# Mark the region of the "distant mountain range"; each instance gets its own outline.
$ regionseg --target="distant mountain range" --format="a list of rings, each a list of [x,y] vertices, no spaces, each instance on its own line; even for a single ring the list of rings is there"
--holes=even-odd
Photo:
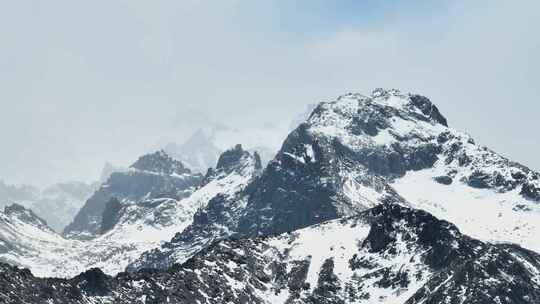
[[[395,90],[376,89],[369,95],[349,93],[330,101],[317,104],[290,133],[272,159],[266,165],[259,155],[238,144],[214,157],[203,157],[216,146],[201,133],[190,140],[192,147],[174,147],[178,160],[164,150],[142,156],[127,171],[113,173],[86,202],[62,236],[51,229],[37,215],[21,206],[11,205],[0,214],[0,260],[29,270],[0,263],[0,301],[7,303],[436,303],[540,303],[540,174],[476,143],[471,136],[450,127],[446,118],[428,98]],[[214,165],[202,175],[187,166],[208,166],[214,159]]]
[[[241,136],[241,133],[228,130],[227,131],[214,129],[210,130],[198,129],[183,144],[179,145],[175,143],[170,143],[166,144],[163,150],[172,157],[181,161],[187,167],[191,170],[198,173],[205,174],[207,170],[215,166],[220,154],[225,150],[217,146],[221,146],[224,144],[218,144],[219,139],[216,139],[227,132]],[[257,152],[260,156],[262,163],[266,164],[272,159],[277,151],[270,146],[256,144],[246,149],[252,153]]]
[[[54,184],[43,189],[33,186],[15,186],[7,185],[0,180],[0,208],[11,204],[16,203],[32,209],[35,213],[44,219],[51,228],[57,231],[61,231],[73,218],[84,203],[87,198],[91,196],[93,192],[99,185],[99,183],[89,183],[73,181]]]

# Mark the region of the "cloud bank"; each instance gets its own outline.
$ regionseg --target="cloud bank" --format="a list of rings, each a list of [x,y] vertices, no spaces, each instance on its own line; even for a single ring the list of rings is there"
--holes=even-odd
[[[97,179],[104,161],[125,165],[160,142],[180,141],[194,131],[192,127],[205,121],[222,123],[235,128],[261,128],[270,124],[285,126],[309,104],[351,91],[369,93],[374,87],[394,87],[427,95],[440,107],[452,126],[469,132],[481,143],[536,169],[540,169],[537,115],[540,111],[540,70],[539,3],[532,1],[509,2],[505,1],[390,1],[383,4],[377,1],[276,1],[263,3],[238,0],[214,1],[167,1],[155,2],[118,0],[84,2],[62,1],[46,2],[22,1],[3,3],[0,15],[0,80],[3,86],[0,96],[1,177],[9,182],[44,184],[67,179]]]

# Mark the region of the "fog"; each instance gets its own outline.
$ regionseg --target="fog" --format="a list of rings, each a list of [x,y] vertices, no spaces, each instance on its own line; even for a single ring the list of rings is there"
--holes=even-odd
[[[223,146],[237,142],[253,145],[263,142],[275,149],[286,134],[291,121],[311,103],[328,100],[346,92],[370,93],[376,87],[394,88],[427,96],[439,107],[451,126],[469,133],[480,143],[535,169],[540,169],[538,130],[537,126],[540,109],[540,34],[539,3],[534,1],[384,1],[273,1],[265,3],[239,0],[209,1],[21,1],[0,1],[0,169],[0,178],[9,183],[45,185],[66,180],[96,181],[105,161],[126,166],[142,154],[159,148],[167,142],[182,142],[198,128],[218,126],[241,131],[220,139]]]

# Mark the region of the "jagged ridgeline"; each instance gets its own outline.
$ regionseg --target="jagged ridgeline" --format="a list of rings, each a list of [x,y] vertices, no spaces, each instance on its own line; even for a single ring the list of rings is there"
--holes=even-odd
[[[222,154],[216,168],[208,172],[204,178],[200,175],[196,175],[198,183],[188,189],[165,186],[143,196],[140,200],[120,199],[113,195],[98,203],[104,203],[102,214],[91,227],[97,232],[85,234],[86,237],[66,238],[49,228],[45,221],[28,220],[33,217],[14,217],[11,209],[22,209],[26,215],[34,213],[20,206],[9,207],[5,213],[5,220],[0,227],[0,238],[1,242],[0,260],[15,265],[31,269],[33,274],[42,277],[72,277],[88,269],[98,267],[107,274],[114,275],[123,270],[143,253],[159,246],[162,242],[170,240],[176,232],[181,231],[192,222],[195,212],[217,196],[223,196],[241,191],[261,169],[261,162],[257,154],[251,154],[238,145]],[[165,181],[172,178],[189,179],[194,175],[183,169],[178,161],[173,160],[162,152],[142,156],[134,166],[138,169],[130,169],[135,177],[126,179],[126,188],[140,185],[139,175],[155,175],[158,180]],[[143,192],[125,191],[132,197],[141,196]],[[133,176],[127,173],[123,174],[114,176]],[[89,200],[88,204],[96,203],[96,200]],[[104,185],[116,184],[108,182]],[[164,182],[160,185],[168,185]]]
[[[98,269],[93,269],[71,279],[43,279],[32,277],[31,272],[0,264],[0,298],[9,303],[70,303],[87,303],[93,300],[102,303],[412,303],[538,303],[540,296],[538,273],[540,258],[538,254],[513,245],[494,245],[478,241],[463,235],[450,223],[439,220],[425,212],[390,203],[372,208],[351,218],[335,220],[273,237],[259,238],[229,239],[214,243],[181,265],[177,264],[166,271],[144,271],[120,274],[114,278],[106,275]]]
[[[105,213],[108,218],[115,216],[110,214],[113,210],[106,210],[106,205],[115,208],[111,202],[134,201],[163,197],[177,199],[181,199],[189,195],[201,183],[202,175],[193,173],[180,162],[172,158],[162,151],[151,154],[144,155],[131,165],[129,170],[125,172],[113,172],[108,179],[88,200],[77,214],[74,219],[64,230],[64,235],[69,238],[84,239],[95,237],[103,232],[102,217]]]
[[[540,255],[539,226],[540,174],[509,160],[478,144],[468,135],[450,128],[447,119],[427,97],[390,90],[376,89],[371,95],[348,94],[316,106],[309,118],[289,135],[274,159],[263,170],[259,157],[237,146],[221,155],[216,168],[209,171],[193,193],[179,201],[179,205],[197,206],[185,226],[176,226],[175,236],[160,246],[154,246],[129,263],[126,272],[111,277],[94,268],[71,279],[39,279],[27,271],[4,265],[0,281],[0,298],[8,303],[51,301],[61,303],[443,303],[540,303]],[[122,200],[103,202],[111,212],[101,216],[100,223],[108,223],[100,233],[110,234],[106,229],[118,229],[117,214],[124,214]],[[145,210],[153,210],[150,203]]]
[[[130,266],[130,270],[157,267],[166,268],[175,263],[182,263],[213,240],[233,235],[249,236],[282,233],[336,218],[350,216],[388,200],[401,201],[405,198],[404,204],[429,211],[441,218],[451,221],[468,234],[485,241],[502,241],[516,243],[533,250],[540,251],[538,223],[540,210],[538,204],[539,174],[505,158],[484,147],[477,145],[471,137],[448,127],[447,120],[427,98],[417,95],[403,94],[395,90],[375,90],[372,95],[346,94],[333,101],[319,104],[306,121],[289,135],[274,160],[269,163],[262,174],[243,191],[231,197],[211,202],[195,216],[193,223],[162,247],[147,253]],[[207,222],[209,214],[215,220]]]

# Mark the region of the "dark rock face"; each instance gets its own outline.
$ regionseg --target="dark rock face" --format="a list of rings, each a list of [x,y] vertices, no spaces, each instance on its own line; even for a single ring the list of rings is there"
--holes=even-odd
[[[338,294],[341,288],[341,283],[340,285],[339,279],[334,273],[334,260],[330,258],[325,260],[320,270],[318,280],[317,287],[314,291],[312,296],[308,299],[307,303],[334,303],[338,304],[342,303],[344,304],[345,302]]]
[[[337,168],[328,162],[321,150],[319,144],[307,135],[304,125],[291,134],[284,144],[282,150],[277,156],[275,160],[269,163],[262,176],[249,187],[249,204],[245,215],[240,221],[238,230],[250,234],[268,234],[288,231],[337,217],[337,210],[332,204],[337,191],[333,175]],[[314,151],[312,157],[306,153],[305,145],[309,145]]]
[[[307,276],[311,262],[303,260],[305,261],[300,261],[294,262],[290,272],[288,274],[283,272],[283,277],[280,277],[280,273],[275,274],[283,281],[286,281],[286,285],[289,289],[294,295],[293,298],[298,298],[301,292],[310,288],[309,283],[306,283]]]
[[[540,299],[537,284],[530,280],[531,268],[523,263],[530,263],[538,268],[538,255],[518,247],[503,245],[483,249],[474,259],[469,260],[464,263],[453,265],[451,273],[441,273],[434,276],[430,282],[417,291],[406,303],[411,304],[422,300],[426,303],[452,303],[458,299],[464,299],[466,303],[537,303]],[[441,289],[431,289],[439,285]]]
[[[120,215],[120,210],[122,209],[122,205],[117,199],[113,197],[106,204],[104,212],[103,211],[100,233],[103,234],[112,229],[117,222]]]
[[[383,107],[376,106],[366,107],[363,111],[359,111],[352,119],[352,123],[349,128],[353,135],[363,135],[374,136],[378,135],[380,130],[389,128],[390,126],[387,120],[392,114],[388,110]]]
[[[540,188],[539,188],[532,184],[528,183],[527,184],[523,184],[520,192],[522,195],[532,200],[536,201],[540,201]]]
[[[244,150],[240,144],[238,144],[232,149],[226,151],[219,156],[216,167],[217,170],[221,169],[227,172],[234,168],[239,163],[242,158],[249,154],[249,152]],[[256,157],[257,161],[256,168],[261,169],[260,157]]]
[[[435,181],[441,184],[445,185],[449,185],[453,183],[453,179],[449,176],[438,176],[434,178]]]
[[[448,126],[447,119],[443,116],[435,105],[427,98],[423,96],[419,95],[411,95],[410,98],[412,104],[422,111],[423,114],[427,116],[431,119],[445,126]]]
[[[474,253],[473,247],[482,245],[479,241],[475,241],[463,236],[462,238],[457,228],[450,223],[437,219],[427,212],[418,210],[413,210],[394,204],[386,204],[377,206],[369,210],[368,216],[372,217],[371,219],[372,225],[369,233],[362,245],[370,250],[370,252],[383,252],[389,250],[393,244],[397,241],[395,237],[397,231],[404,229],[406,238],[416,235],[417,244],[431,250],[424,255],[424,262],[429,265],[432,269],[438,269],[450,265],[458,257],[467,259],[473,257]],[[407,227],[396,227],[395,222],[403,221]],[[454,240],[459,243],[453,243]]]
[[[113,197],[120,203],[125,200],[138,202],[143,199],[158,198],[169,198],[180,199],[186,196],[202,182],[202,176],[198,174],[193,174],[179,162],[167,156],[164,152],[160,151],[140,158],[131,166],[132,170],[125,172],[113,172],[108,180],[88,200],[75,217],[72,223],[64,229],[64,236],[83,239],[95,237],[100,234],[103,214],[106,210],[106,205]]]
[[[390,178],[403,176],[408,170],[419,170],[431,167],[438,160],[438,156],[441,151],[440,147],[429,143],[415,147],[395,143],[390,146],[384,148],[368,147],[356,152],[354,158],[367,168],[371,173],[376,175]]]
[[[479,189],[486,188],[490,188],[491,176],[488,175],[482,172],[476,171],[475,171],[468,177],[467,182],[467,184],[472,187],[475,188],[481,188]]]
[[[99,268],[93,268],[82,273],[71,280],[74,285],[87,296],[107,296],[113,289],[111,282],[111,278],[103,273]]]

